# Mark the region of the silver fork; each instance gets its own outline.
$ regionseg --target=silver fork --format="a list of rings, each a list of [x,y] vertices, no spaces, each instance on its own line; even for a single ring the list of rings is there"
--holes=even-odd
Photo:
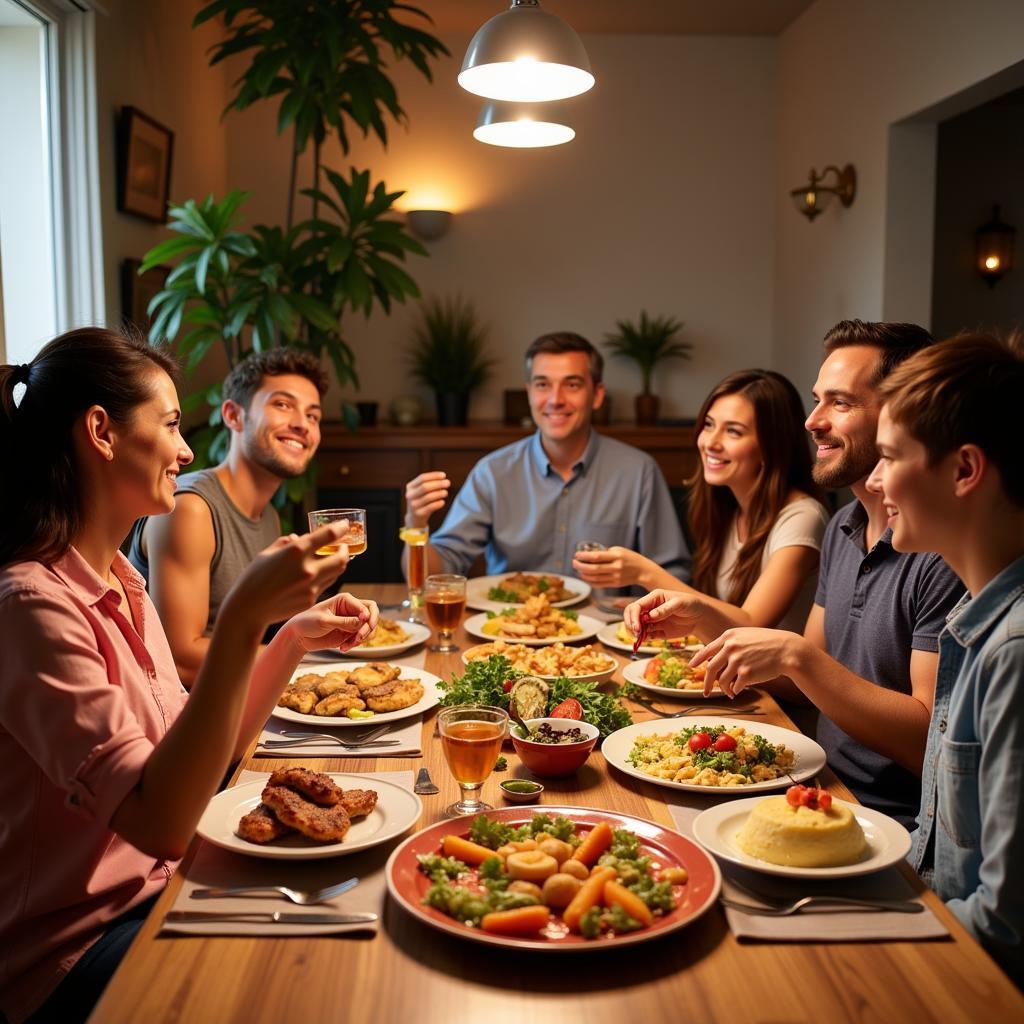
[[[922,912],[925,908],[922,903],[907,901],[895,901],[860,899],[834,896],[807,896],[784,903],[774,903],[770,905],[760,906],[739,901],[723,896],[719,900],[724,906],[753,915],[777,917],[788,916],[813,906],[831,906],[853,910],[886,911],[909,914]]]
[[[306,734],[301,738],[295,738],[263,741],[257,749],[278,749],[324,743],[331,743],[346,749],[378,748],[399,745],[399,740],[350,741],[330,734]]]
[[[389,726],[386,724],[374,727],[364,733],[354,734],[349,737],[349,741],[362,744],[376,739],[388,731]],[[337,739],[337,734],[314,734],[304,731],[297,731],[281,730],[280,735],[293,738],[304,738],[311,735],[321,736],[324,735],[334,735]]]
[[[294,903],[303,906],[325,903],[359,885],[359,879],[354,877],[335,885],[315,890],[299,890],[284,886],[261,886],[222,888],[202,888],[191,891],[191,899],[211,899],[235,896],[271,896],[282,895]]]
[[[662,718],[669,719],[683,717],[696,713],[705,713],[710,716],[740,714],[761,715],[766,714],[753,705],[723,708],[705,704],[688,706],[673,712],[666,712],[657,708],[650,702],[643,698],[634,696],[629,698],[646,709]]]

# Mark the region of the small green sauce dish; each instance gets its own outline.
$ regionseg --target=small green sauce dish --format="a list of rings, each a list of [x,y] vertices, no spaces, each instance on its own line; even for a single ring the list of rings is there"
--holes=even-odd
[[[522,804],[535,802],[543,791],[545,787],[539,783],[519,779],[512,779],[501,782],[499,786],[503,796],[509,802]]]

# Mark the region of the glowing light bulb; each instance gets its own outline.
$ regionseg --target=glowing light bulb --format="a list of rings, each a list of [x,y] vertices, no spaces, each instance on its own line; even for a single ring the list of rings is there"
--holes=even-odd
[[[984,259],[984,265],[986,269],[991,271],[996,270],[1000,267],[1001,262],[999,257],[995,255],[990,255]]]

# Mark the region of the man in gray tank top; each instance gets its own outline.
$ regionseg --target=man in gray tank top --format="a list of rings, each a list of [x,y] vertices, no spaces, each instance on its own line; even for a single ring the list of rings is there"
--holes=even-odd
[[[280,536],[279,520],[270,500],[283,481],[304,473],[320,442],[321,399],[328,381],[315,356],[294,348],[277,348],[250,356],[232,370],[223,386],[222,417],[231,434],[227,456],[221,465],[178,477],[175,509],[168,515],[139,520],[131,536],[129,558],[144,576],[166,631],[183,685],[190,687],[204,658],[219,608],[227,592],[255,556]]]

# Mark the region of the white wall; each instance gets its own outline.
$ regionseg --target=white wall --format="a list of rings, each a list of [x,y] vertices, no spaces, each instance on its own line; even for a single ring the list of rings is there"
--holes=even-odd
[[[412,258],[409,269],[426,294],[462,292],[491,326],[490,342],[502,361],[498,375],[471,407],[475,419],[501,416],[501,391],[522,385],[521,353],[536,334],[559,329],[576,330],[596,342],[622,317],[638,318],[640,310],[679,317],[696,349],[691,363],[666,364],[656,373],[655,390],[662,395],[664,416],[692,416],[711,385],[732,369],[771,361],[774,165],[775,41],[767,38],[597,36],[584,39],[599,84],[574,104],[578,137],[566,146],[528,152],[488,147],[471,139],[480,101],[461,90],[454,79],[469,37],[444,36],[453,57],[437,66],[433,87],[400,66],[394,70],[399,97],[409,116],[409,129],[395,128],[388,149],[357,139],[348,159],[328,151],[324,161],[337,168],[368,167],[392,189],[408,189],[412,208],[443,202],[456,213],[449,235],[430,245],[431,259]],[[227,117],[229,183],[254,191],[248,207],[253,220],[277,223],[284,219],[289,143],[275,137],[276,103]],[[363,383],[360,398],[383,401],[416,390],[403,361],[414,308],[398,306],[392,316],[351,317],[345,326]],[[607,370],[616,419],[630,419],[640,376],[631,364],[614,363]]]
[[[809,391],[819,361],[821,336],[835,321],[847,317],[928,320],[930,307],[930,237],[922,238],[931,228],[920,215],[906,218],[907,237],[897,238],[887,228],[887,212],[897,221],[903,216],[899,168],[889,168],[891,125],[912,117],[1024,59],[1024,4],[1016,0],[861,0],[856,4],[838,0],[818,0],[780,36],[778,83],[775,285],[775,365],[787,370],[801,389]],[[809,167],[854,162],[859,176],[858,198],[850,209],[830,209],[812,224],[794,212],[786,192],[804,180]],[[918,187],[926,197],[934,187],[934,172],[920,156],[935,142],[919,138],[908,143],[897,128],[899,156],[917,164]],[[921,273],[907,275],[906,267],[886,266],[884,261],[907,260],[907,253],[924,253]]]

